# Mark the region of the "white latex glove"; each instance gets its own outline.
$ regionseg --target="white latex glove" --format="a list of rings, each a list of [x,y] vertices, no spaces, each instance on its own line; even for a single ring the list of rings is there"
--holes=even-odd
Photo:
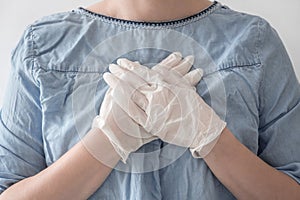
[[[135,62],[130,61],[126,59],[119,59],[117,62],[119,66],[110,67],[113,74],[106,73],[104,77],[105,81],[113,88],[112,96],[119,106],[127,112],[131,116],[142,119],[139,123],[149,132],[166,142],[180,146],[189,147],[193,157],[198,158],[204,157],[210,152],[223,130],[226,126],[226,122],[220,119],[211,107],[206,104],[200,96],[196,93],[195,88],[191,87],[191,81],[194,84],[200,80],[202,76],[202,70],[197,69],[184,76],[169,68],[163,67],[159,67],[159,73]],[[133,101],[146,112],[141,114],[133,113],[126,102]],[[145,121],[144,114],[148,115]],[[128,86],[124,87],[125,83]]]
[[[112,99],[112,91],[113,90],[109,89],[106,94],[103,101],[101,106],[99,115],[95,117],[94,121],[92,126],[100,129],[109,139],[111,143],[116,151],[120,156],[122,161],[125,163],[130,153],[135,151],[145,144],[152,141],[158,137],[148,133],[142,127],[137,124],[140,122],[145,121],[147,117],[143,110],[132,101],[126,101],[129,110],[135,114],[131,117],[125,112],[121,109],[119,105],[115,103]],[[182,60],[181,54],[178,52],[176,52],[171,54],[165,59],[155,66],[153,68],[159,71],[163,67],[173,69],[183,74],[187,73],[190,69],[192,65],[192,57],[188,57]],[[128,84],[124,83],[121,87],[129,88]],[[137,91],[135,94],[139,94]]]

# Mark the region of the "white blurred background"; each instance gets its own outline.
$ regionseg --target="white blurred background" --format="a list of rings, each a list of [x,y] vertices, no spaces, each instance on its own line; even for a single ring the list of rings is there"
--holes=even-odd
[[[2,104],[3,97],[10,68],[10,54],[12,50],[16,45],[22,34],[26,26],[42,16],[58,12],[70,10],[79,6],[86,7],[89,5],[99,1],[100,0],[53,0],[49,1],[33,0],[20,1],[14,0],[0,0],[0,82],[0,108]],[[276,0],[218,0],[233,9],[260,16],[268,20],[277,31],[281,37],[287,49],[295,68],[298,77],[300,80],[300,27],[299,23],[300,19],[300,0],[288,0],[286,1]]]

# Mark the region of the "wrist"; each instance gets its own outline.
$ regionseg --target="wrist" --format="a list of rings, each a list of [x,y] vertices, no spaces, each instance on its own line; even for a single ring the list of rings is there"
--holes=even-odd
[[[236,148],[236,143],[238,143],[238,141],[235,137],[227,127],[225,127],[220,135],[218,140],[210,152],[204,158],[204,159],[207,163],[212,162],[219,159],[229,159],[228,156],[233,156]]]

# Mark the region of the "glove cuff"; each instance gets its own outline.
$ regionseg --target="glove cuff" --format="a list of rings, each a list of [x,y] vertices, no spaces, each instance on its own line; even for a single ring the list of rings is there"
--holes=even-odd
[[[190,148],[190,151],[193,157],[196,158],[203,158],[207,155],[208,155],[215,145],[220,137],[221,134],[227,124],[226,122],[222,120],[215,114],[215,117],[217,117],[217,120],[216,118],[211,122],[209,130],[205,133],[204,132],[205,137],[199,142],[196,143],[198,144],[192,144]]]

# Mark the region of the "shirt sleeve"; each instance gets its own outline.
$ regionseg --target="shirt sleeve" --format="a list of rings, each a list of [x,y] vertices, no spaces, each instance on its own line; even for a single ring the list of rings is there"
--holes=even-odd
[[[260,103],[260,116],[259,139],[259,148],[258,155],[266,162],[272,166],[290,176],[300,184],[300,86],[298,81],[290,59],[284,46],[276,31],[271,26],[269,23],[262,19],[260,23],[260,39],[258,44],[260,47],[260,57],[263,69],[263,75],[259,93]]]
[[[39,99],[39,89],[38,84],[35,80],[33,75],[34,59],[34,44],[32,40],[33,36],[30,25],[25,30],[20,40],[11,54],[11,63],[12,65],[8,85],[4,96],[3,105],[0,111],[0,189],[0,194],[2,192],[13,184],[25,178],[35,175],[46,167],[43,150],[42,133],[41,127],[42,121],[42,116],[41,107]]]

